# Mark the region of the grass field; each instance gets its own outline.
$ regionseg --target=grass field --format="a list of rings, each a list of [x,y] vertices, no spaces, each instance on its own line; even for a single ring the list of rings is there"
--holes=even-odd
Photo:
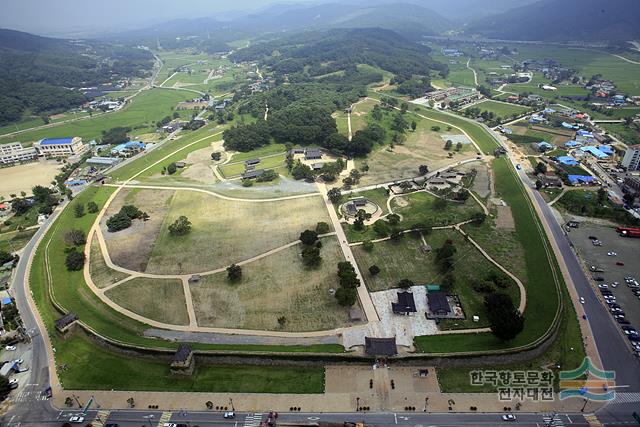
[[[101,132],[116,127],[131,127],[135,129],[134,133],[147,133],[155,130],[155,123],[168,115],[172,114],[174,108],[179,101],[192,99],[195,94],[185,91],[154,89],[142,92],[132,100],[130,104],[121,110],[91,118],[43,129],[26,132],[10,137],[0,137],[0,144],[17,141],[27,143],[46,138],[55,138],[73,136],[81,137],[85,142],[101,138]]]
[[[56,366],[66,365],[67,369],[58,371],[65,389],[85,390],[85,389],[180,392],[233,392],[256,393],[295,393],[299,394],[322,393],[324,389],[324,369],[320,367],[283,367],[279,366],[223,365],[210,366],[199,364],[192,376],[171,375],[168,362],[149,359],[142,359],[115,353],[97,346],[91,340],[81,335],[75,335],[66,340],[54,337],[53,344],[56,349]]]
[[[23,248],[37,231],[37,229],[31,229],[33,230],[17,231],[4,233],[0,234],[0,250],[10,252],[14,252],[18,251]]]
[[[238,283],[229,283],[226,272],[203,277],[201,283],[190,285],[199,326],[205,326],[267,330],[300,331],[326,330],[348,325],[348,309],[339,306],[336,299],[328,290],[337,288],[336,264],[344,259],[335,237],[323,238],[321,251],[322,263],[318,268],[306,268],[300,259],[301,245],[294,246],[242,267],[242,280]],[[287,321],[282,326],[278,321],[282,315]]]
[[[298,239],[300,233],[306,229],[313,229],[319,221],[330,222],[325,208],[320,197],[311,197],[284,201],[255,203],[223,200],[206,194],[190,191],[181,191],[173,198],[160,233],[153,248],[146,272],[156,273],[199,272],[225,267],[232,263],[242,261]],[[182,215],[187,216],[193,225],[190,233],[185,236],[170,236],[167,227]]]
[[[614,135],[629,145],[640,144],[640,133],[633,129],[623,124],[599,124],[604,129],[609,133]]]
[[[257,164],[255,169],[259,170],[268,169],[274,169],[285,165],[285,159],[286,155],[283,153],[281,154],[270,155],[266,157],[261,157],[261,162]],[[229,163],[218,168],[224,176],[228,178],[240,175],[245,171],[245,165],[243,161],[235,163]]]
[[[511,208],[515,222],[517,236],[524,249],[526,270],[528,274],[527,287],[527,305],[524,315],[526,320],[524,330],[513,340],[505,342],[499,340],[489,333],[469,335],[463,338],[448,336],[436,336],[416,337],[415,342],[418,350],[425,352],[451,352],[504,349],[529,343],[543,335],[549,327],[558,307],[559,302],[555,286],[556,276],[562,290],[565,286],[559,273],[556,260],[547,256],[546,236],[540,234],[538,219],[533,216],[532,209],[521,185],[516,179],[515,173],[505,157],[493,161],[497,193]]]
[[[464,202],[459,202],[447,201],[446,205],[441,209],[433,206],[437,196],[424,192],[420,192],[394,198],[391,205],[393,211],[403,217],[401,224],[406,228],[411,228],[416,224],[427,224],[431,226],[451,225],[465,221],[470,219],[474,214],[482,211],[479,205],[471,198]]]
[[[453,230],[436,230],[424,237],[434,251],[426,254],[421,251],[422,241],[411,236],[406,236],[398,242],[390,241],[376,243],[372,251],[368,252],[361,247],[354,247],[354,254],[361,270],[365,273],[365,280],[369,288],[373,291],[395,288],[399,280],[406,278],[420,285],[441,284],[442,276],[435,263],[435,251],[443,245],[446,240],[452,240],[457,251],[454,257],[454,267],[452,271],[456,283],[446,292],[459,295],[467,319],[441,322],[440,327],[444,329],[471,328],[487,326],[487,314],[483,303],[484,295],[471,289],[471,281],[475,279],[483,280],[491,271],[498,272],[498,269],[485,259],[475,247],[465,241],[461,234]],[[519,290],[514,282],[508,288],[499,290],[511,295],[517,306],[519,299]],[[370,265],[377,265],[381,271],[378,275],[372,276],[367,272]],[[480,322],[472,322],[473,315],[480,316]]]
[[[94,236],[91,246],[90,257],[90,275],[95,285],[99,288],[103,288],[115,283],[129,276],[125,273],[119,272],[108,267],[105,262],[96,236]]]
[[[481,109],[483,111],[493,112],[498,118],[505,119],[522,114],[529,110],[529,108],[513,104],[489,100],[487,100],[473,106],[473,107]]]
[[[37,207],[33,206],[27,210],[27,211],[24,215],[18,216],[14,215],[10,217],[5,217],[1,220],[0,225],[0,232],[5,233],[12,231],[17,231],[20,227],[27,228],[33,226],[37,224],[38,211]]]
[[[597,193],[593,191],[576,189],[568,191],[558,200],[557,205],[560,207],[573,214],[588,217],[599,218],[609,220],[619,224],[626,225],[636,226],[640,224],[640,220],[634,217],[621,207],[616,207],[607,199],[600,203],[597,197]]]
[[[160,322],[177,325],[188,325],[189,321],[183,288],[180,280],[166,279],[135,278],[106,291],[105,295],[117,304],[135,313]]]

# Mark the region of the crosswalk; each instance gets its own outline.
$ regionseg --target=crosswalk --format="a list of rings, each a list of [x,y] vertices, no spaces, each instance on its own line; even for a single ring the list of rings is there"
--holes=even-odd
[[[543,420],[544,426],[549,427],[564,427],[564,422],[560,417],[558,414],[551,414],[549,415],[543,415]]]
[[[640,393],[632,393],[616,392],[616,397],[610,402],[613,403],[635,403],[640,402]]]
[[[32,390],[25,389],[16,394],[11,395],[9,399],[11,402],[18,403],[23,403],[37,401],[42,401],[47,400],[47,397],[38,390],[30,389]]]
[[[170,421],[173,413],[166,411],[164,412],[163,412],[158,422],[158,426],[162,427],[164,424],[165,423]]]
[[[261,413],[248,413],[245,418],[244,427],[259,427],[262,421],[263,414]]]
[[[103,427],[110,414],[110,411],[106,410],[99,410],[96,415],[96,419],[90,424],[94,427]]]
[[[602,425],[595,414],[589,414],[584,416],[585,419],[591,427],[602,427]]]

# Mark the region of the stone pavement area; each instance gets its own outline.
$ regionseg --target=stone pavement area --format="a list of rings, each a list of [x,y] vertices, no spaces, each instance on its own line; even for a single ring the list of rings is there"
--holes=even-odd
[[[236,410],[242,412],[256,412],[272,410],[280,412],[288,412],[292,406],[300,407],[302,412],[354,412],[357,405],[368,408],[371,412],[391,411],[396,412],[414,412],[404,408],[415,407],[415,412],[464,412],[470,412],[470,406],[478,407],[477,412],[503,412],[505,407],[511,407],[514,412],[516,402],[502,402],[495,393],[440,393],[434,367],[374,367],[369,365],[353,366],[327,366],[326,381],[326,392],[322,394],[296,395],[292,394],[204,393],[129,392],[123,391],[65,391],[54,394],[53,402],[56,407],[64,408],[65,397],[76,396],[81,404],[85,404],[93,396],[102,409],[128,409],[127,399],[134,397],[137,409],[145,410],[150,405],[158,405],[159,409],[167,411],[192,410],[206,410],[206,402],[211,401],[214,406],[228,406],[231,398]],[[523,412],[579,412],[585,402],[581,399],[570,399],[562,402],[557,399],[551,402],[523,402],[519,410]],[[592,412],[599,408],[597,403],[591,401],[588,405],[588,412]],[[429,373],[423,378],[418,376],[418,369],[427,369]],[[369,387],[373,379],[373,388]]]

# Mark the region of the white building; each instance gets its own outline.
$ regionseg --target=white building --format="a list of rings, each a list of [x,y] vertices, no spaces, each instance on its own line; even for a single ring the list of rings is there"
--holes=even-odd
[[[81,138],[77,137],[67,138],[45,139],[35,143],[34,146],[40,156],[53,157],[67,157],[81,153],[86,150],[86,146],[83,143]]]
[[[0,164],[10,164],[22,162],[30,161],[36,158],[38,154],[35,148],[31,147],[27,148],[23,148],[21,143],[17,142],[12,143],[0,145]]]
[[[640,144],[635,144],[637,145],[629,146],[621,163],[623,167],[630,171],[635,171],[640,170]]]

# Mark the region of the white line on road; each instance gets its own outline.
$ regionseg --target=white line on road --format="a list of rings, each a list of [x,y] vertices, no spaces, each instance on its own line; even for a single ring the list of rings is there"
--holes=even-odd
[[[394,418],[395,424],[398,424],[397,415],[398,414],[394,413]]]
[[[572,419],[570,418],[568,414],[565,414],[569,422],[569,423],[573,423]]]

